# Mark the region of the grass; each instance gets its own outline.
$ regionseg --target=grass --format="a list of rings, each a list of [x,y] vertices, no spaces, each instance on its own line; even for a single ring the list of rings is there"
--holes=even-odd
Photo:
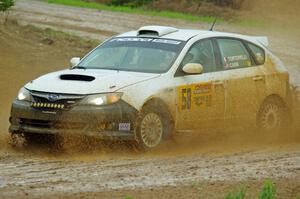
[[[275,185],[274,184],[271,180],[266,180],[264,183],[264,185],[261,192],[260,192],[258,197],[256,198],[259,199],[275,199],[276,189]],[[243,188],[241,190],[234,192],[229,193],[225,198],[226,199],[245,199],[246,195],[246,190],[247,189]],[[192,186],[196,188],[197,187],[199,186],[199,183],[195,182],[191,184],[193,185]],[[134,199],[133,197],[129,196],[128,196],[123,199]],[[293,199],[300,199],[300,196],[296,197]]]
[[[259,195],[258,199],[275,199],[276,189],[276,188],[272,181],[270,180],[266,180],[264,184],[263,188]],[[226,199],[244,199],[246,195],[246,189],[242,189],[236,192],[229,193],[225,198]]]
[[[237,192],[233,192],[228,194],[225,198],[226,199],[244,199],[246,194],[246,190],[244,189],[241,190]]]
[[[275,197],[276,189],[272,181],[270,180],[266,180],[262,191],[260,194],[259,199],[274,199]]]
[[[134,199],[134,198],[130,196],[127,196],[123,199]]]
[[[195,22],[213,23],[215,19],[215,17],[207,16],[199,16],[185,13],[169,11],[162,11],[152,10],[140,8],[136,8],[125,6],[112,6],[99,3],[92,2],[88,2],[81,0],[45,0],[49,3],[65,5],[77,7],[88,8],[93,9],[110,11],[117,12],[121,12],[134,14],[138,14],[152,16],[156,16],[174,19],[178,19]],[[245,19],[241,20],[233,19],[234,20],[226,21],[234,25],[246,27],[261,28],[267,25],[263,22],[258,20],[250,19]],[[223,23],[225,20],[221,18],[218,18],[218,23]]]
[[[215,18],[214,17],[206,16],[198,16],[184,13],[167,11],[161,11],[151,10],[140,8],[135,8],[124,6],[111,6],[103,4],[91,2],[87,2],[80,0],[47,0],[48,3],[60,4],[65,5],[78,7],[87,8],[117,12],[122,12],[135,14],[139,14],[151,16],[156,16],[169,18],[176,19],[181,19],[189,21],[194,21],[194,22],[198,21],[200,22],[211,23],[213,22]],[[223,22],[224,20],[219,18],[218,22]]]

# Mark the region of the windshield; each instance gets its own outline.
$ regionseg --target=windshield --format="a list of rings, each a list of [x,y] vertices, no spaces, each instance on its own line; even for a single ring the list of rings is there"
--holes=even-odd
[[[182,41],[162,39],[144,38],[114,38],[104,43],[93,51],[86,57],[83,59],[77,67],[79,68],[96,69],[107,69],[111,70],[132,71],[136,72],[159,73],[167,72],[174,62],[185,43]]]

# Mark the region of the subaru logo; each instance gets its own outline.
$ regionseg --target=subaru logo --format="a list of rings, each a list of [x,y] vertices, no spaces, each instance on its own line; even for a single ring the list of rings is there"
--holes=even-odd
[[[59,99],[59,95],[55,94],[49,94],[47,98],[48,98],[48,100],[53,102],[54,101],[55,101]]]

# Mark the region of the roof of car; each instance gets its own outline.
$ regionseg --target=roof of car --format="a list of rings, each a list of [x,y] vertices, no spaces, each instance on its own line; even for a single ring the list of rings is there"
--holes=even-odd
[[[184,29],[176,29],[172,27],[159,26],[146,26],[139,29],[139,30],[127,32],[119,35],[116,37],[138,37],[136,36],[143,37],[158,37],[164,39],[172,39],[177,40],[186,41],[193,37],[197,35],[210,33],[211,31],[198,30]],[[165,31],[165,33],[161,35],[160,36],[158,32],[158,35],[144,34],[139,34],[140,30],[150,31],[154,32],[155,31],[160,32],[163,28],[167,29],[170,28],[171,30],[168,34],[168,31]]]
[[[182,29],[178,29],[173,27],[165,26],[145,26],[143,27],[142,27],[137,30],[124,33],[116,36],[117,37],[151,37],[165,39],[171,39],[176,40],[187,41],[192,38],[196,36],[201,35],[205,36],[208,35],[211,37],[231,37],[243,39],[253,41],[251,42],[257,43],[264,46],[268,46],[268,38],[266,37],[256,37],[238,34],[232,33],[221,32],[205,30]]]

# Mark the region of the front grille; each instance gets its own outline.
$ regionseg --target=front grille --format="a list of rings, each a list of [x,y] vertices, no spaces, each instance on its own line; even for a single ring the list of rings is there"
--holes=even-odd
[[[52,122],[43,120],[39,120],[27,119],[20,119],[20,124],[25,125],[31,126],[33,127],[48,128],[49,128],[53,125]]]
[[[57,110],[62,110],[69,109],[73,106],[77,104],[83,97],[84,96],[68,95],[60,95],[60,99],[54,101],[50,101],[47,97],[50,93],[40,93],[34,92],[32,93],[33,101],[31,104],[31,106],[37,109],[48,110],[52,110],[56,109]]]
[[[79,130],[83,130],[87,125],[87,123],[79,122],[69,122],[51,121],[44,120],[30,119],[25,119],[21,118],[20,120],[20,124],[22,125],[26,125],[32,127],[44,128],[61,129],[68,129]]]

